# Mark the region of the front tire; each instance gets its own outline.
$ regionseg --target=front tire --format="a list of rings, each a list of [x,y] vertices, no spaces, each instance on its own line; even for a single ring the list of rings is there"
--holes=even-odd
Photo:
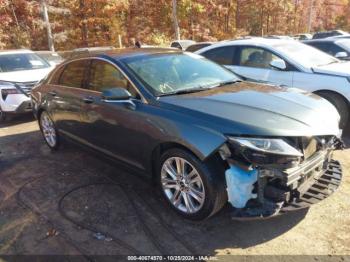
[[[46,143],[50,148],[52,150],[57,150],[59,146],[59,139],[58,135],[57,130],[55,127],[54,123],[47,112],[45,111],[44,111],[40,114],[39,119],[39,125],[43,136]]]
[[[214,159],[208,162],[202,162],[191,153],[185,150],[179,149],[172,149],[165,152],[161,157],[158,172],[158,183],[163,196],[168,204],[179,214],[187,219],[196,220],[202,220],[216,213],[224,206],[227,201],[227,196],[223,176],[224,168],[219,162]]]

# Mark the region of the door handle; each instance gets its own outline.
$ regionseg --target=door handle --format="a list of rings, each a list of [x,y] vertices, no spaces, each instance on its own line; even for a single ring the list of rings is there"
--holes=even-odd
[[[89,97],[84,97],[83,99],[84,103],[85,103],[89,104],[94,102],[94,99],[92,97],[88,96]]]
[[[56,96],[58,94],[54,91],[50,91],[49,94],[52,96]]]

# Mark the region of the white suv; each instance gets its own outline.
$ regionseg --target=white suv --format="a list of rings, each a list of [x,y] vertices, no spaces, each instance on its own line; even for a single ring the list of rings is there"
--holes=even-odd
[[[331,102],[337,109],[341,117],[340,123],[341,129],[345,126],[349,117],[350,93],[350,62],[341,61],[323,52],[294,40],[266,39],[260,38],[245,39],[228,41],[224,41],[199,50],[196,53],[223,65],[242,77],[243,79],[269,83],[282,86],[300,88],[317,94]]]
[[[55,67],[41,58],[33,52],[29,50],[10,50],[8,51],[0,51],[0,121],[5,119],[9,115],[19,113],[23,113],[31,111],[31,102],[29,94],[30,94],[32,88],[50,72]]]

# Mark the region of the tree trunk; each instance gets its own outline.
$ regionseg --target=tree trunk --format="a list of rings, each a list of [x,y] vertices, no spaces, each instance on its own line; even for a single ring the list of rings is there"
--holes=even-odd
[[[84,47],[88,47],[88,31],[87,22],[85,18],[86,18],[84,13],[85,9],[85,2],[84,0],[80,0],[79,4],[80,8],[82,24],[81,29],[81,34],[82,42]]]
[[[177,17],[177,0],[172,0],[172,12],[174,27],[175,34],[175,38],[176,40],[180,40],[180,30]]]
[[[312,32],[311,31],[312,25],[312,17],[313,3],[314,1],[313,0],[309,0],[310,2],[309,10],[308,23],[308,33]]]
[[[45,26],[47,31],[48,47],[50,51],[55,51],[53,38],[52,34],[51,27],[49,20],[48,12],[46,2],[45,0],[41,0],[41,4],[43,15]]]
[[[261,10],[260,19],[261,29],[260,27],[261,31],[261,35],[263,38],[264,34],[264,6],[265,2],[266,1],[262,0]]]
[[[239,18],[240,14],[240,1],[238,0],[236,0],[236,4],[235,17],[235,23],[236,29],[239,29],[240,27],[240,19],[239,21],[240,17]]]

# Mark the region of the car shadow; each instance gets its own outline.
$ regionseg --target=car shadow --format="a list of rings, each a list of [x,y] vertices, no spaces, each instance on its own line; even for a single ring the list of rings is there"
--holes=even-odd
[[[307,210],[297,211],[269,219],[243,222],[232,220],[230,208],[228,204],[218,213],[206,220],[201,222],[190,221],[182,218],[169,208],[150,179],[146,179],[125,166],[98,158],[94,155],[78,146],[64,141],[63,147],[57,152],[51,152],[45,144],[39,131],[1,137],[0,143],[3,153],[0,158],[0,182],[3,196],[7,192],[6,185],[13,186],[14,190],[33,178],[45,175],[45,180],[36,182],[34,186],[27,186],[24,191],[25,201],[31,204],[57,224],[62,232],[68,232],[72,239],[87,250],[97,254],[109,254],[117,252],[115,247],[103,244],[98,244],[92,239],[80,243],[78,239],[84,239],[82,231],[72,228],[73,224],[66,221],[58,209],[58,198],[73,188],[79,187],[88,181],[109,181],[102,189],[98,182],[88,190],[83,188],[78,190],[66,199],[64,207],[68,214],[74,214],[77,219],[111,234],[128,243],[149,254],[160,252],[166,254],[200,254],[215,255],[218,249],[235,248],[248,248],[271,240],[289,231],[306,216]],[[112,184],[128,184],[132,186],[133,190],[123,189],[127,194],[128,198],[121,192],[121,188]],[[27,236],[23,233],[22,238],[18,240],[24,248],[30,246],[26,241]],[[162,250],[157,249],[151,244],[155,242],[160,243]],[[10,143],[14,141],[20,141],[20,143]],[[15,212],[11,217],[17,217]]]
[[[25,113],[27,114],[15,115],[11,116],[10,118],[5,120],[5,121],[0,122],[0,128],[6,127],[10,127],[15,125],[24,123],[29,122],[34,120],[34,117],[32,113]]]

